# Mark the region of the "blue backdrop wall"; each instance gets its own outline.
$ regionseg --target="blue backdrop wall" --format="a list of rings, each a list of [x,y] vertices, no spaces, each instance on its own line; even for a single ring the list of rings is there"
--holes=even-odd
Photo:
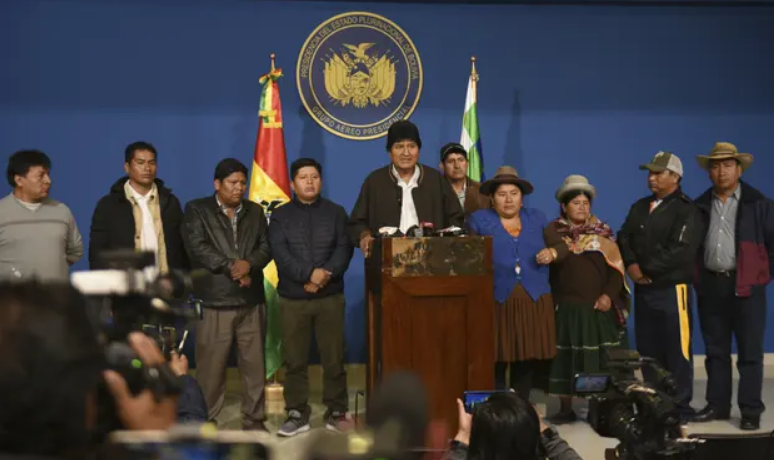
[[[0,160],[19,148],[41,148],[53,158],[54,196],[70,205],[85,236],[95,203],[121,173],[125,145],[140,138],[154,143],[159,150],[160,175],[183,201],[212,193],[212,171],[217,160],[230,155],[250,164],[257,129],[258,77],[267,71],[271,52],[287,75],[280,83],[289,161],[309,155],[324,164],[324,194],[351,210],[364,175],[387,162],[383,139],[361,142],[334,137],[313,122],[302,107],[294,81],[294,68],[302,43],[318,24],[343,11],[368,11],[386,16],[407,31],[419,50],[425,73],[423,95],[412,118],[420,127],[425,145],[420,160],[436,166],[440,144],[458,139],[471,55],[477,55],[480,75],[479,110],[487,174],[503,163],[513,165],[537,186],[528,203],[554,216],[557,207],[552,194],[569,173],[586,174],[600,191],[594,211],[618,229],[632,201],[646,194],[645,175],[636,168],[659,149],[670,149],[682,156],[686,169],[684,186],[693,197],[709,186],[707,176],[695,165],[694,154],[708,151],[716,140],[730,140],[757,157],[745,179],[774,197],[770,174],[774,165],[774,62],[769,49],[774,40],[774,8],[711,6],[676,6],[664,1],[647,6],[601,5],[589,0],[578,5],[495,5],[395,3],[131,0],[3,0],[0,11]],[[362,257],[357,254],[347,275],[347,325],[350,361],[365,360]],[[769,332],[765,349],[774,352],[774,337]],[[696,352],[704,352],[699,333],[694,340]],[[87,268],[83,260],[75,268]]]

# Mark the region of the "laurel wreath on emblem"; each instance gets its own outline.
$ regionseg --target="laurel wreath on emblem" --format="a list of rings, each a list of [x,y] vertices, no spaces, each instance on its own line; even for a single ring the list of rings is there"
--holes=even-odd
[[[395,89],[396,75],[395,65],[386,54],[379,56],[375,54],[368,56],[367,52],[375,43],[361,43],[356,46],[349,44],[342,45],[348,50],[342,49],[340,54],[332,53],[325,62],[324,74],[326,91],[335,104],[339,104],[344,107],[350,104],[356,108],[364,108],[371,104],[375,106],[387,105]]]

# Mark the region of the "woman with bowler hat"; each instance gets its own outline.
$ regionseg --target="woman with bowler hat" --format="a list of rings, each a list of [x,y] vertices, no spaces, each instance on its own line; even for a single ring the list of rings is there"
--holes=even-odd
[[[519,176],[513,167],[501,166],[493,178],[482,183],[480,191],[491,197],[493,208],[479,210],[470,215],[467,224],[470,233],[482,236],[491,236],[493,240],[494,294],[496,303],[495,316],[495,377],[497,388],[506,388],[506,370],[510,368],[510,387],[516,390],[520,396],[528,400],[533,384],[533,379],[544,374],[556,352],[556,345],[553,304],[550,292],[548,264],[556,258],[555,250],[545,248],[543,240],[543,230],[547,223],[545,215],[537,209],[524,207],[523,198],[534,190],[532,184]]]
[[[574,422],[578,418],[572,408],[574,376],[579,373],[597,373],[606,371],[606,353],[609,348],[627,347],[625,331],[626,325],[624,312],[628,311],[629,295],[625,280],[625,267],[611,228],[592,214],[592,203],[596,196],[596,190],[583,175],[569,175],[554,196],[560,205],[560,215],[544,229],[545,244],[556,254],[550,265],[550,283],[555,306],[555,319],[557,331],[557,356],[552,362],[547,393],[561,397],[561,411],[550,420],[555,423]]]

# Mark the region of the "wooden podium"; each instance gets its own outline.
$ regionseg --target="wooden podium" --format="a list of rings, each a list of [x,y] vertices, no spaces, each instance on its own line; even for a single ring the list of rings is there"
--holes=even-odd
[[[426,385],[432,421],[447,423],[450,430],[456,430],[458,418],[456,400],[467,390],[489,390],[494,388],[493,281],[491,237],[462,236],[457,237],[399,238],[375,239],[371,258],[366,259],[367,383],[368,395],[383,376],[397,370],[410,370],[419,375]]]

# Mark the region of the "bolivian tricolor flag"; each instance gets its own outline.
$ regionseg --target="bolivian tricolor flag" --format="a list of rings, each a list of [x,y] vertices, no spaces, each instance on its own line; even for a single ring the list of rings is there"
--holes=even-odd
[[[259,81],[263,88],[260,102],[259,123],[249,188],[249,199],[263,206],[267,219],[275,208],[290,201],[290,187],[283,132],[283,120],[277,80],[282,76],[281,69],[274,69],[274,59],[272,55],[272,64],[270,73],[262,76]],[[264,268],[264,284],[266,296],[267,318],[267,336],[265,346],[265,356],[267,380],[282,366],[281,337],[281,329],[276,288],[278,283],[276,264],[272,261]]]

